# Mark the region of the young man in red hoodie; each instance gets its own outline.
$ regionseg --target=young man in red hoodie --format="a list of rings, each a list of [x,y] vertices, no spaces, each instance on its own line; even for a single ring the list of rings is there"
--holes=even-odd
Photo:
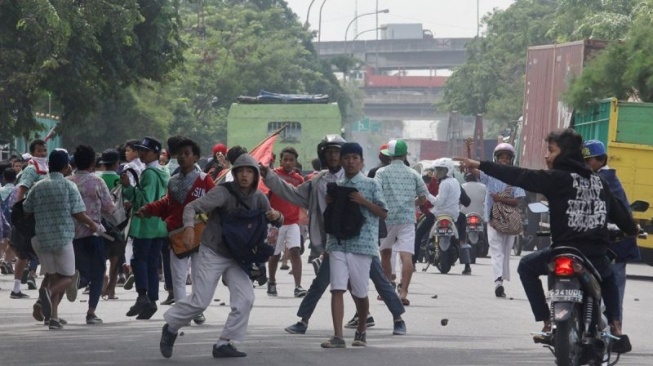
[[[169,232],[184,227],[182,218],[184,208],[187,204],[204,195],[216,185],[211,176],[198,170],[195,165],[200,156],[200,146],[192,140],[184,138],[180,142],[176,157],[179,164],[179,172],[170,179],[166,196],[159,200],[148,204],[140,208],[136,214],[140,217],[147,217],[154,216],[162,218],[166,223]],[[170,256],[173,290],[175,300],[180,300],[186,297],[186,280],[190,259],[191,266],[194,266],[197,250],[189,256],[179,259],[171,249]],[[201,313],[193,319],[197,325],[205,322],[205,316]]]
[[[295,283],[294,297],[302,297],[306,295],[306,291],[301,286],[301,280],[302,266],[300,250],[301,242],[299,223],[299,207],[289,202],[270,192],[269,200],[272,208],[282,213],[284,217],[284,225],[279,229],[276,241],[276,246],[274,255],[269,259],[269,279],[267,292],[269,296],[277,296],[276,281],[276,274],[278,263],[281,255],[287,247],[292,267],[292,272]],[[305,181],[303,177],[294,170],[297,163],[298,152],[292,147],[285,147],[280,154],[280,166],[275,169],[276,174],[285,181],[296,187]]]

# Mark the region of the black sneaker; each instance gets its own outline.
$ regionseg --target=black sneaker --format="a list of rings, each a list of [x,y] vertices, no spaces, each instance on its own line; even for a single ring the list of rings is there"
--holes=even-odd
[[[27,268],[26,267],[23,271],[21,279],[21,284],[26,284],[27,280],[29,276],[29,269]]]
[[[121,274],[121,276],[120,274],[117,281],[117,285],[124,285],[126,281],[126,280],[125,276]]]
[[[198,325],[199,325],[203,324],[206,320],[206,319],[203,313],[200,313],[200,314],[196,316],[193,318],[193,322]]]
[[[352,329],[353,328],[357,328],[359,320],[358,315],[356,315],[343,327]],[[373,317],[374,316],[368,315],[366,322],[366,327],[369,328],[375,326],[375,321]]]
[[[222,358],[241,357],[245,357],[246,353],[238,351],[232,342],[226,344],[218,347],[217,344],[214,344],[212,354],[214,358]]]
[[[63,325],[59,320],[51,319],[50,318],[48,325],[50,330],[61,330],[63,329]]]
[[[34,303],[33,308],[33,312],[32,314],[34,319],[40,322],[44,320],[44,317],[42,313],[41,306],[41,300],[39,299]]]
[[[471,266],[468,265],[467,264],[462,272],[463,275],[471,275],[472,271]]]
[[[501,298],[505,298],[506,296],[505,291],[503,285],[497,285],[495,288],[495,296]]]
[[[137,298],[137,299],[135,303],[129,310],[126,315],[127,316],[129,317],[138,315],[143,312],[144,309],[149,305],[150,305],[150,300],[146,295],[142,295]]]
[[[10,295],[10,298],[13,299],[28,299],[30,296],[26,294],[23,294],[21,291],[17,292],[12,291]]]
[[[278,295],[276,287],[276,283],[268,282],[268,287],[267,292],[268,296],[272,296],[275,297]]]
[[[151,303],[145,307],[142,311],[136,318],[138,320],[147,320],[151,318],[156,312],[158,309],[157,305],[153,302],[149,302]]]
[[[307,290],[303,289],[301,286],[297,286],[294,291],[294,296],[298,298],[303,297],[305,297],[307,293]]]
[[[29,276],[26,282],[27,285],[29,290],[36,290],[37,288],[35,278],[31,276]]]
[[[261,286],[265,285],[268,281],[268,277],[266,275],[265,271],[261,271],[257,279],[258,285]]]
[[[167,329],[169,328],[168,324],[165,324],[162,329],[161,337],[160,342],[160,351],[164,358],[171,358],[173,351],[173,347],[177,337],[177,334],[172,333]]]
[[[393,335],[405,335],[407,330],[406,329],[406,325],[404,320],[398,320],[394,322],[393,333]]]
[[[170,293],[169,292],[167,299],[161,302],[161,305],[171,305],[175,303],[175,299],[174,294]]]
[[[366,345],[366,332],[359,333],[358,329],[355,333],[354,340],[352,343],[352,346],[357,347],[365,347]]]

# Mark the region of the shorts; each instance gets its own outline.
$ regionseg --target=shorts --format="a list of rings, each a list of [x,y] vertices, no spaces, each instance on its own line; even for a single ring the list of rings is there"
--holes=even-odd
[[[415,248],[415,225],[411,223],[412,224],[406,224],[388,225],[387,230],[387,236],[381,241],[380,250],[392,249],[397,252],[404,252],[414,254]]]
[[[301,243],[300,229],[298,224],[282,225],[278,230],[278,234],[275,248],[274,255],[278,255],[282,253],[285,248],[292,249],[290,248],[300,247]]]
[[[110,241],[104,238],[105,248],[105,255],[107,259],[114,257],[120,257],[124,255],[126,249],[126,245],[125,241],[118,240]]]
[[[35,236],[32,240],[32,244],[38,256],[43,273],[50,274],[58,274],[64,276],[73,276],[75,273],[75,259],[74,250],[72,242],[53,252],[49,251],[40,251],[38,239]]]
[[[358,298],[364,298],[368,296],[370,272],[372,256],[334,251],[329,253],[330,268],[330,281],[331,291],[337,291],[339,290],[346,291],[349,283],[350,289],[352,295]]]
[[[14,250],[18,258],[22,260],[31,260],[37,258],[37,256],[32,246],[31,239],[27,239],[23,236],[14,228],[11,234],[10,245]]]

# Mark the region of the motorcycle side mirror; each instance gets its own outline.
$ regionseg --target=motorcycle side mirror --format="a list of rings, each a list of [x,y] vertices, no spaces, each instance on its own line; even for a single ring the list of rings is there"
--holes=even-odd
[[[635,200],[630,206],[633,211],[638,212],[644,212],[648,210],[649,206],[649,202],[639,200]]]
[[[548,205],[547,205],[542,202],[535,202],[528,204],[528,207],[531,212],[536,213],[545,213],[549,211]]]

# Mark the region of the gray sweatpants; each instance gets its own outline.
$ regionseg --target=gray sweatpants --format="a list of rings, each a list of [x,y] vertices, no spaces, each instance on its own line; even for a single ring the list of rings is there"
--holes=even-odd
[[[247,275],[234,260],[220,255],[201,244],[193,271],[193,280],[192,293],[184,299],[178,301],[164,314],[164,318],[171,329],[177,330],[186,325],[196,316],[204,311],[210,304],[221,276],[225,276],[230,295],[230,306],[231,310],[226,321],[220,338],[242,342],[245,337],[249,318],[255,297],[251,281]]]

